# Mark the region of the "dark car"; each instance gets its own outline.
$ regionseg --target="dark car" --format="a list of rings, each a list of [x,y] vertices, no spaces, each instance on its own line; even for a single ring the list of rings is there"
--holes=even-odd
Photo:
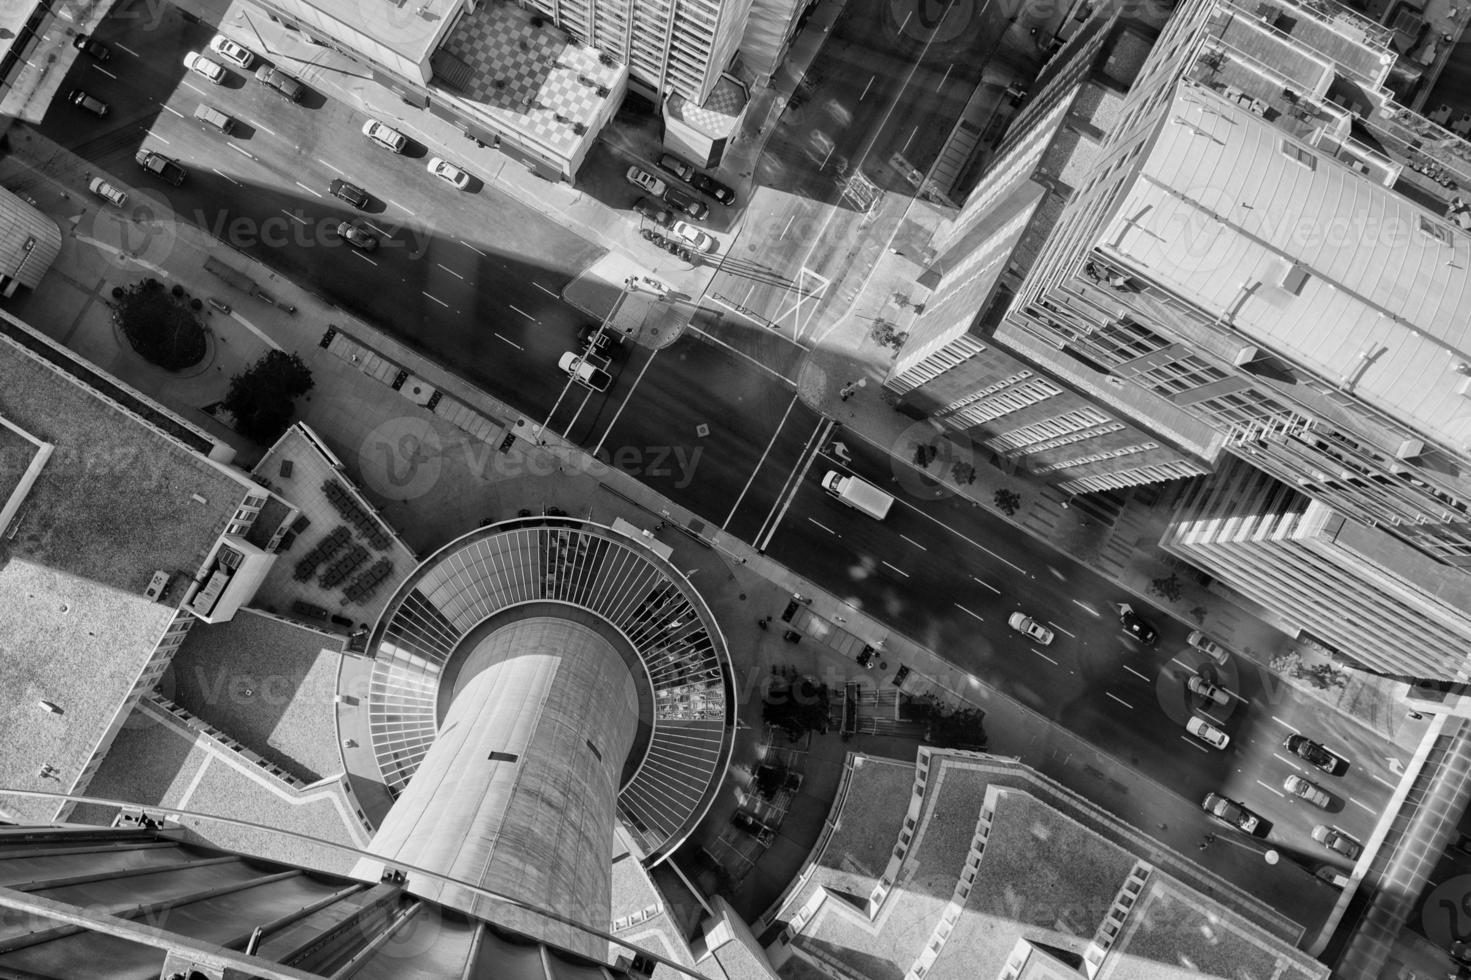
[[[262,84],[294,103],[300,103],[305,93],[305,89],[300,81],[272,66],[262,64],[255,72],[256,79]]]
[[[578,335],[578,343],[582,351],[609,358],[620,347],[622,338],[616,330],[610,329],[599,329],[599,324],[587,324],[580,329]]]
[[[81,89],[74,89],[69,92],[67,99],[73,105],[99,116],[105,116],[109,111],[108,105]]]
[[[328,191],[334,196],[350,204],[355,208],[362,209],[366,207],[369,200],[368,194],[363,189],[340,178],[332,179]]]
[[[696,170],[691,164],[672,154],[666,153],[659,158],[658,163],[659,168],[673,175],[681,180],[690,181]]]
[[[690,195],[671,187],[666,190],[662,199],[673,208],[694,218],[701,219],[709,215],[709,208],[704,202]]]
[[[379,243],[378,239],[358,223],[343,221],[338,224],[336,231],[341,238],[357,248],[366,251],[372,251],[378,248]]]
[[[1260,826],[1260,817],[1239,803],[1216,793],[1212,792],[1207,794],[1202,803],[1202,809],[1212,816],[1247,833],[1256,833]]]
[[[1361,856],[1363,848],[1361,843],[1341,829],[1324,825],[1316,825],[1311,832],[1312,839],[1345,858],[1355,861]]]
[[[667,227],[673,222],[673,215],[668,211],[658,207],[645,197],[638,197],[631,206],[633,210],[659,227]]]
[[[722,205],[729,206],[735,202],[736,198],[734,190],[728,186],[703,173],[697,173],[688,181],[694,188],[709,196]]]
[[[77,34],[73,40],[73,46],[79,50],[89,55],[100,62],[108,62],[112,56],[111,49],[104,44],[91,38],[89,34]]]
[[[1319,743],[1299,734],[1291,734],[1282,743],[1285,749],[1322,771],[1331,775],[1340,775],[1347,770],[1349,764],[1346,759]]]
[[[1153,646],[1158,640],[1158,633],[1154,626],[1138,615],[1129,603],[1122,603],[1118,605],[1121,622],[1125,630],[1141,642],[1147,646]]]

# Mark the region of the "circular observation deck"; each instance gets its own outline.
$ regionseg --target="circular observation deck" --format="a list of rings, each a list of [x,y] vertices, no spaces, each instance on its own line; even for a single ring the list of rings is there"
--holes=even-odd
[[[627,657],[636,658],[645,681],[646,731],[633,750],[618,797],[618,815],[651,864],[661,861],[687,837],[712,803],[730,758],[735,728],[734,677],[724,640],[705,602],[677,569],[637,542],[607,527],[572,518],[529,518],[508,521],[473,531],[429,555],[391,598],[374,629],[368,651],[374,659],[368,700],[372,747],[384,783],[397,799],[433,744],[443,712],[439,699],[450,696],[463,653],[490,627],[536,608],[543,614],[562,606],[570,618],[592,618],[612,632]]]

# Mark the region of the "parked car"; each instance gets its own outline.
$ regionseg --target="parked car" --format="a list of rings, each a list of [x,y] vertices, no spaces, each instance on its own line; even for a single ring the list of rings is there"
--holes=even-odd
[[[688,182],[699,191],[709,196],[725,207],[734,204],[736,198],[734,190],[728,186],[703,173],[696,173]]]
[[[1312,839],[1329,849],[1351,860],[1357,860],[1362,853],[1362,845],[1350,835],[1338,828],[1320,824],[1315,826],[1311,832]]]
[[[713,236],[684,221],[677,221],[670,229],[671,235],[680,242],[697,251],[706,253],[716,251],[717,243]]]
[[[361,188],[340,178],[334,178],[329,185],[329,194],[342,200],[359,209],[365,209],[369,200],[368,194]]]
[[[76,106],[92,113],[100,117],[107,115],[109,111],[108,105],[81,89],[73,89],[68,93],[67,101]]]
[[[657,163],[659,167],[679,179],[688,182],[696,173],[694,166],[673,154],[665,153],[659,157]]]
[[[633,202],[632,209],[643,217],[654,223],[657,227],[668,227],[673,220],[673,215],[668,211],[658,207],[645,197],[639,197]]]
[[[1205,678],[1199,675],[1192,675],[1187,681],[1187,688],[1191,692],[1205,700],[1221,706],[1228,705],[1230,697],[1227,691],[1215,685]]]
[[[663,200],[675,210],[688,215],[696,219],[703,219],[709,215],[709,207],[702,201],[671,186],[663,192]]]
[[[227,74],[223,66],[196,52],[189,52],[184,56],[183,63],[186,68],[202,76],[215,84],[219,84],[223,82]]]
[[[1192,631],[1187,635],[1186,642],[1196,648],[1219,664],[1226,664],[1231,652],[1218,643],[1208,638],[1202,631],[1197,629]]]
[[[459,190],[463,190],[469,183],[470,179],[469,174],[459,167],[439,157],[431,157],[427,165],[427,173],[439,178]]]
[[[195,119],[227,135],[233,132],[235,125],[234,119],[210,105],[202,103],[196,107],[194,114]]]
[[[620,347],[622,338],[618,331],[611,329],[600,329],[601,324],[585,324],[578,332],[578,345],[583,352],[606,358],[611,356],[613,352]]]
[[[1054,638],[1054,632],[1021,612],[1013,612],[1008,619],[1008,624],[1012,629],[1025,635],[1040,645],[1045,646],[1050,645]]]
[[[1292,794],[1320,808],[1327,808],[1333,803],[1333,798],[1314,782],[1296,775],[1290,775],[1284,780],[1283,787],[1284,791]]]
[[[1255,833],[1260,826],[1260,817],[1239,803],[1216,793],[1212,792],[1207,794],[1202,803],[1202,809],[1210,815],[1247,833]]]
[[[93,39],[87,34],[78,34],[73,39],[73,46],[77,49],[92,57],[99,62],[108,62],[112,56],[111,50],[107,45]]]
[[[579,383],[596,391],[606,391],[611,383],[611,377],[603,370],[589,363],[589,359],[571,352],[565,352],[559,360],[558,367]]]
[[[1130,604],[1122,603],[1118,605],[1121,622],[1125,630],[1141,642],[1147,646],[1153,646],[1158,640],[1158,632],[1149,622],[1138,615]]]
[[[1341,775],[1348,770],[1349,764],[1345,758],[1322,745],[1300,734],[1291,734],[1285,738],[1282,744],[1285,749],[1322,771],[1331,775]]]
[[[377,237],[355,222],[341,221],[336,228],[336,233],[350,244],[365,251],[375,250],[379,244]]]
[[[88,185],[90,191],[115,206],[120,207],[126,206],[127,194],[99,177],[93,177]]]
[[[256,69],[255,76],[258,82],[275,91],[293,103],[300,102],[305,94],[305,88],[300,81],[274,67],[267,65],[261,65]]]
[[[664,195],[667,189],[665,182],[635,166],[631,166],[626,172],[625,176],[628,181],[657,197]]]
[[[402,153],[407,143],[406,137],[400,132],[370,117],[361,128],[363,135],[384,148],[396,153]]]
[[[1337,867],[1330,865],[1319,865],[1314,873],[1317,878],[1341,890],[1349,883],[1349,875]]]
[[[1229,745],[1230,739],[1229,735],[1206,719],[1200,716],[1194,716],[1186,722],[1186,729],[1190,734],[1217,749],[1224,749]]]
[[[251,69],[255,61],[255,57],[253,53],[243,46],[221,34],[216,34],[211,40],[209,44],[210,49],[226,60],[245,70]]]

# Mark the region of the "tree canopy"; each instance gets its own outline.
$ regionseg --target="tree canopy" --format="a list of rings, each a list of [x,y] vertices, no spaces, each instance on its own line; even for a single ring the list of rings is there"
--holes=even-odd
[[[115,289],[114,319],[134,350],[147,361],[169,371],[179,371],[193,366],[203,360],[207,350],[203,326],[181,289],[176,297],[158,279],[148,278],[121,290],[120,296]]]
[[[223,405],[234,416],[236,431],[262,445],[274,442],[291,423],[295,411],[294,400],[311,390],[314,384],[310,371],[297,354],[272,349],[242,373],[233,377]]]

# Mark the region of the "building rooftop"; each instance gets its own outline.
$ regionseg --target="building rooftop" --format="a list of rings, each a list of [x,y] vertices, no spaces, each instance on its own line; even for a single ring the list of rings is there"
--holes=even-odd
[[[1179,89],[1138,175],[1100,239],[1104,252],[1121,256],[1179,296],[1212,313],[1254,342],[1312,370],[1328,385],[1341,389],[1455,447],[1471,445],[1471,415],[1465,412],[1466,370],[1471,371],[1471,323],[1464,317],[1471,300],[1471,237],[1381,184],[1292,140],[1247,108],[1211,98],[1188,85]]]
[[[702,104],[697,105],[681,94],[674,94],[668,101],[668,110],[672,118],[678,119],[713,140],[727,139],[733,137],[749,99],[749,92],[743,84],[728,75],[721,75]]]
[[[8,190],[0,189],[0,271],[0,275],[28,288],[37,286],[59,254],[61,247],[61,233],[57,223],[30,203]],[[4,2],[0,7],[0,23],[10,24],[14,21],[12,5]],[[25,7],[27,17],[32,8]],[[18,34],[19,28],[11,27]]]

